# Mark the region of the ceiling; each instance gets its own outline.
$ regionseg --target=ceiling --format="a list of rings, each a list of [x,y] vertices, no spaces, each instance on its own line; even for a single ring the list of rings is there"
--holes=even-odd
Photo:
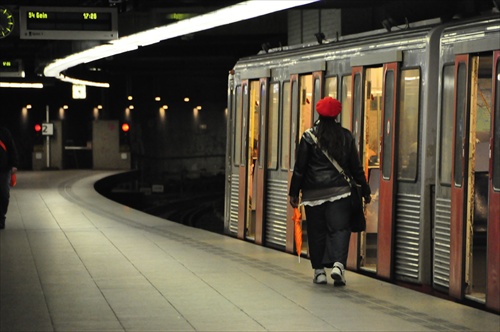
[[[164,41],[160,43],[84,65],[68,70],[74,77],[97,80],[103,78],[115,78],[120,82],[131,76],[139,77],[140,82],[145,76],[151,81],[164,82],[169,78],[189,77],[188,85],[192,87],[191,81],[204,81],[217,75],[220,87],[227,78],[227,74],[238,58],[258,53],[263,43],[287,45],[287,12],[280,12],[214,29]],[[158,26],[172,23],[167,14],[178,13],[187,13],[198,15],[241,2],[241,0],[18,0],[0,6],[10,9],[16,16],[22,6],[92,7],[116,7],[118,11],[119,36],[124,36]],[[356,20],[357,13],[362,10],[371,17],[372,25],[362,27],[369,29],[380,29],[382,19],[389,17],[398,24],[403,24],[407,20],[411,22],[437,17],[450,18],[454,15],[474,15],[483,10],[491,9],[493,0],[323,0],[302,8],[307,9],[318,9],[339,8],[346,12],[346,19],[352,18],[349,26],[350,32],[360,32],[361,27]],[[0,59],[22,59],[26,75],[25,80],[43,81],[46,86],[56,85],[53,78],[44,78],[42,74],[45,65],[55,59],[98,45],[97,41],[65,41],[20,39],[18,28],[11,35],[0,40]],[[264,7],[267,0],[261,0]],[[167,89],[172,88],[165,83]]]
[[[128,56],[123,62],[132,61],[137,62],[132,66],[128,63],[129,69],[151,70],[151,61],[165,63],[165,58],[183,60],[190,58],[220,58],[223,62],[229,46],[233,50],[242,50],[236,56],[252,54],[260,50],[260,45],[265,42],[273,42],[286,43],[287,26],[285,13],[276,13],[263,18],[251,20],[240,24],[241,29],[229,28],[218,28],[211,31],[198,33],[162,43]],[[20,0],[2,5],[14,12],[15,18],[21,6],[94,7],[117,7],[119,14],[119,35],[123,36],[150,28],[171,23],[166,16],[173,13],[188,13],[198,15],[240,2],[240,0],[94,0]],[[442,0],[438,1],[420,0],[324,0],[305,7],[308,8],[342,8],[349,10],[372,7],[374,15],[385,16],[389,15],[400,22],[405,17],[412,21],[448,14],[455,14],[458,10],[471,12],[478,11],[483,7],[491,7],[491,0]],[[15,29],[11,35],[0,40],[0,53],[2,58],[15,59],[23,59],[27,77],[39,75],[46,63],[74,52],[97,45],[97,42],[81,41],[65,41],[27,40],[19,38],[19,29]],[[108,61],[109,68],[120,67],[119,63],[112,64]],[[265,0],[261,1],[265,7]],[[150,60],[145,61],[144,56]]]

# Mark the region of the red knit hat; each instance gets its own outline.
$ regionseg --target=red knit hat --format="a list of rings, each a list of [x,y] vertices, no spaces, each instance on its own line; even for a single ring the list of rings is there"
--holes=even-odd
[[[327,117],[335,117],[339,115],[342,110],[342,105],[338,100],[331,97],[325,97],[317,102],[316,107],[316,111],[317,111],[319,115]]]

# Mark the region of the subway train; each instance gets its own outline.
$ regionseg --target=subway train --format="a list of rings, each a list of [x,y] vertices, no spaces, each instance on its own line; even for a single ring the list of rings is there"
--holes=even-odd
[[[404,284],[419,290],[440,294],[458,301],[475,305],[496,313],[500,310],[500,14],[495,11],[478,17],[445,22],[439,19],[413,23],[388,31],[384,29],[340,37],[315,44],[280,47],[238,60],[228,76],[228,118],[224,230],[226,235],[295,254],[294,228],[287,194],[295,160],[295,150],[303,132],[317,120],[316,102],[327,95],[340,100],[344,108],[338,121],[353,133],[372,193],[372,203],[366,206],[367,230],[351,235],[348,268],[387,281]],[[303,241],[301,255],[307,257],[306,217],[303,212]]]

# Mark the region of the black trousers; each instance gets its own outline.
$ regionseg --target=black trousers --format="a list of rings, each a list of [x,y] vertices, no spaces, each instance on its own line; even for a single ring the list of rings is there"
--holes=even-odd
[[[347,197],[336,201],[330,202],[326,202],[317,206],[305,206],[307,222],[307,231],[309,251],[310,258],[313,269],[331,268],[335,262],[340,262],[345,266],[346,264],[351,233],[349,223],[351,212],[351,198]]]
[[[6,171],[2,171],[1,173],[0,171],[0,224],[4,224],[5,222],[6,215],[8,208],[10,196],[10,171],[4,172]]]

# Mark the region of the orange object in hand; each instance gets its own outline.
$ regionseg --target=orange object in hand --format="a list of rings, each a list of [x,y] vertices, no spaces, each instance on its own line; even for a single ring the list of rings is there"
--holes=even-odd
[[[299,258],[299,263],[300,261],[301,250],[302,244],[302,228],[301,224],[302,218],[301,214],[298,208],[294,208],[294,213],[292,219],[294,222],[294,232],[296,248],[297,253]]]
[[[17,177],[15,173],[14,173],[12,174],[11,175],[10,186],[13,187],[17,184]]]

